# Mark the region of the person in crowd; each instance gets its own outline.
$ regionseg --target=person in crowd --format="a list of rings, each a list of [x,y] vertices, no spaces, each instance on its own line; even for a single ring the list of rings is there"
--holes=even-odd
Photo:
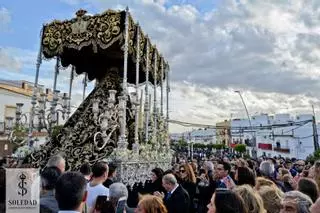
[[[320,213],[320,198],[318,198],[314,204],[310,207],[310,213]]]
[[[168,213],[168,212],[164,204],[162,199],[159,197],[151,195],[144,195],[139,202],[137,208],[135,209],[135,213]]]
[[[264,186],[277,187],[275,183],[268,179],[263,177],[258,177],[257,176],[256,181],[255,189],[258,190],[262,187]]]
[[[168,211],[168,213],[179,213],[177,212],[189,213],[190,201],[188,193],[185,189],[178,184],[176,177],[172,174],[168,174],[164,175],[162,180],[163,186],[166,191],[166,195],[160,192],[155,192],[155,195],[160,197],[164,199],[164,203]]]
[[[319,160],[314,163],[313,173],[313,177],[316,182],[318,186],[319,189],[320,187],[320,162]]]
[[[308,173],[308,177],[314,179],[315,179],[315,166],[313,166],[315,165],[311,166]]]
[[[101,195],[105,196],[109,196],[109,189],[104,186],[103,185],[108,176],[108,167],[107,163],[103,162],[99,162],[95,163],[92,168],[92,179],[87,185],[88,196],[87,201],[87,206],[89,210],[93,209],[96,201],[97,197]]]
[[[108,188],[109,188],[110,185],[114,183],[114,179],[116,176],[117,175],[116,170],[117,166],[111,163],[107,166],[109,167],[108,176],[107,180],[103,183],[104,186]]]
[[[192,168],[190,165],[191,164],[182,164],[179,169],[181,180],[180,185],[188,192],[190,201],[190,212],[194,212],[194,200],[196,193],[196,178]]]
[[[191,167],[196,177],[198,174],[198,165],[196,161],[197,160],[193,160],[190,164]]]
[[[223,161],[224,162],[220,162],[216,167],[216,178],[218,179],[216,183],[216,188],[231,188],[235,185],[233,181],[229,175],[230,171],[231,171],[231,167],[230,163]]]
[[[263,201],[260,195],[253,189],[251,185],[244,184],[246,185],[237,186],[234,190],[244,201],[244,206],[245,204],[247,211],[248,209],[248,213],[266,213],[266,211],[264,208]]]
[[[248,213],[243,200],[237,193],[232,191],[225,188],[217,188],[211,199],[210,203],[207,205],[208,209],[208,213]]]
[[[311,199],[306,195],[298,191],[292,191],[290,192],[286,192],[283,199],[281,203],[281,208],[280,213],[308,213],[310,212],[310,208],[313,203]]]
[[[284,175],[291,174],[288,169],[283,168],[279,168],[277,175],[278,174],[277,180],[282,181],[283,181],[283,179]]]
[[[284,195],[284,194],[279,188],[274,185],[270,186],[262,186],[260,187],[258,192],[262,198],[264,205],[264,207],[267,212],[268,213],[279,213],[279,212],[281,208],[281,201]]]
[[[198,206],[197,211],[198,213],[207,212],[207,205],[210,201],[212,195],[214,191],[212,191],[212,189],[210,186],[209,176],[208,175],[206,170],[204,169],[200,169],[199,172],[199,177],[197,177],[197,184],[198,192],[196,196],[198,200]]]
[[[309,196],[314,203],[318,198],[319,196],[319,189],[316,183],[313,179],[305,178],[301,178],[298,183],[298,185],[297,190]]]
[[[83,175],[81,173],[77,172],[66,172],[61,175],[58,180],[56,184],[55,191],[55,197],[58,203],[59,209],[60,209],[59,213],[82,213],[84,209],[85,204],[87,197],[87,193],[86,188],[87,182]]]
[[[291,191],[293,191],[295,187],[296,184],[293,181],[293,179],[290,173],[286,174],[282,177],[283,184],[286,192]]]
[[[237,161],[236,165],[237,163],[237,167],[249,167],[249,165],[247,161],[242,158],[238,158],[240,159],[237,159],[236,163]]]
[[[81,165],[80,170],[80,171],[84,176],[88,182],[91,180],[91,174],[92,176],[91,167],[89,163],[85,163]]]
[[[151,182],[148,186],[147,192],[151,194],[158,191],[159,192],[165,192],[165,191],[162,185],[163,170],[160,168],[155,168],[151,170]]]
[[[41,173],[41,182],[40,203],[40,207],[41,211],[45,211],[45,208],[53,213],[57,213],[59,210],[58,204],[56,198],[55,200],[54,191],[55,187],[58,180],[61,174],[61,171],[56,167],[46,167]]]
[[[65,172],[65,159],[60,155],[55,155],[51,157],[48,161],[46,167],[58,167],[56,168],[60,169],[61,173]]]
[[[256,185],[255,175],[253,171],[247,167],[237,167],[235,175],[235,179],[237,183],[237,185],[241,185],[248,184],[253,187]]]
[[[116,209],[117,205],[120,198],[125,198],[127,201],[128,197],[128,191],[126,186],[122,183],[118,182],[119,183],[114,183],[109,186],[109,200],[111,201],[112,205],[116,211]],[[133,213],[134,211],[134,209],[130,208],[126,205],[125,206],[125,212],[128,213]]]
[[[259,168],[261,176],[263,176],[265,178],[270,180],[276,184],[279,188],[280,189],[284,192],[285,192],[285,189],[282,182],[276,180],[274,176],[275,172],[275,168],[273,163],[270,161],[264,161],[260,164],[260,168]]]

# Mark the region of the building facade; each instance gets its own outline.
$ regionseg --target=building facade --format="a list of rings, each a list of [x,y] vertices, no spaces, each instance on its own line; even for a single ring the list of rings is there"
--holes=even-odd
[[[216,143],[219,144],[223,144],[227,146],[229,146],[232,140],[231,139],[231,124],[230,120],[223,120],[225,121],[216,123]]]
[[[287,158],[305,159],[315,151],[315,140],[319,140],[320,126],[315,125],[312,114],[304,114],[296,116],[293,116],[289,114],[276,114],[274,115],[262,114],[260,115],[252,116],[250,120],[246,119],[233,119],[229,121],[217,122],[216,128],[208,129],[200,129],[182,133],[172,134],[170,136],[172,141],[178,141],[182,139],[186,141],[191,141],[194,143],[211,143],[224,144],[232,148],[238,144],[247,144],[247,153],[255,157],[265,156],[270,157],[279,156]]]
[[[234,143],[243,143],[247,144],[249,150],[255,149],[258,157],[261,156],[266,156],[271,157],[278,156],[291,158],[304,159],[315,151],[314,141],[313,114],[299,115],[294,117],[289,114],[278,114],[271,116],[264,114],[257,116],[253,116],[251,119],[251,128],[248,119],[235,119],[231,121],[231,126],[232,132],[231,136]],[[254,136],[255,137],[254,144],[253,141]]]
[[[23,116],[21,122],[25,123],[25,127],[28,128],[27,122],[29,122],[29,114],[31,110],[31,99],[33,92],[33,87],[31,82],[24,81],[20,81],[0,80],[0,101],[1,99],[0,108],[0,157],[11,156],[14,149],[15,149],[16,145],[8,140],[10,132],[14,126],[16,115],[17,103],[23,103],[22,112]],[[45,139],[47,136],[47,132],[34,132],[33,135],[35,139],[35,143],[32,145],[37,146],[44,143]],[[50,99],[50,90],[44,91],[44,86],[39,86],[41,92],[46,92]],[[34,122],[37,123],[37,121]]]

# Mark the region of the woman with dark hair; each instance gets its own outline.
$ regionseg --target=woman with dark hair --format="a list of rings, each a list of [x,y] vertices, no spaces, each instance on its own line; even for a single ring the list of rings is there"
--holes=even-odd
[[[319,191],[317,183],[312,179],[308,178],[301,178],[298,183],[298,188],[297,190],[309,196],[314,203],[318,198],[319,196]]]
[[[236,182],[237,180],[237,185],[242,185],[247,184],[253,187],[254,187],[256,183],[255,176],[254,172],[250,169],[247,167],[239,167],[236,169],[235,178]]]
[[[243,199],[236,193],[227,189],[223,188],[218,188],[214,194],[213,195],[210,202],[207,207],[209,208],[208,213],[248,213],[248,211],[245,206],[244,203]]]
[[[147,193],[148,193],[152,194],[157,191],[161,192],[165,192],[164,188],[162,186],[162,181],[163,173],[164,173],[162,169],[160,168],[155,168],[151,170],[151,184],[150,182],[148,186]]]

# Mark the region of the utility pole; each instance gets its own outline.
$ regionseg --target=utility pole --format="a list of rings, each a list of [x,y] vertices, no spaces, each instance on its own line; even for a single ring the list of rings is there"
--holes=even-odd
[[[315,151],[319,149],[318,137],[317,128],[315,114],[314,106],[312,104],[313,115],[312,124],[313,128],[313,132],[314,144]]]

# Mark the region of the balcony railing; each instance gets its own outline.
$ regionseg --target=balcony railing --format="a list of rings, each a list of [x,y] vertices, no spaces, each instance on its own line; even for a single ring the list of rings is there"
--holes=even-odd
[[[275,151],[283,153],[290,153],[290,149],[289,148],[285,148],[275,147],[274,150]]]

